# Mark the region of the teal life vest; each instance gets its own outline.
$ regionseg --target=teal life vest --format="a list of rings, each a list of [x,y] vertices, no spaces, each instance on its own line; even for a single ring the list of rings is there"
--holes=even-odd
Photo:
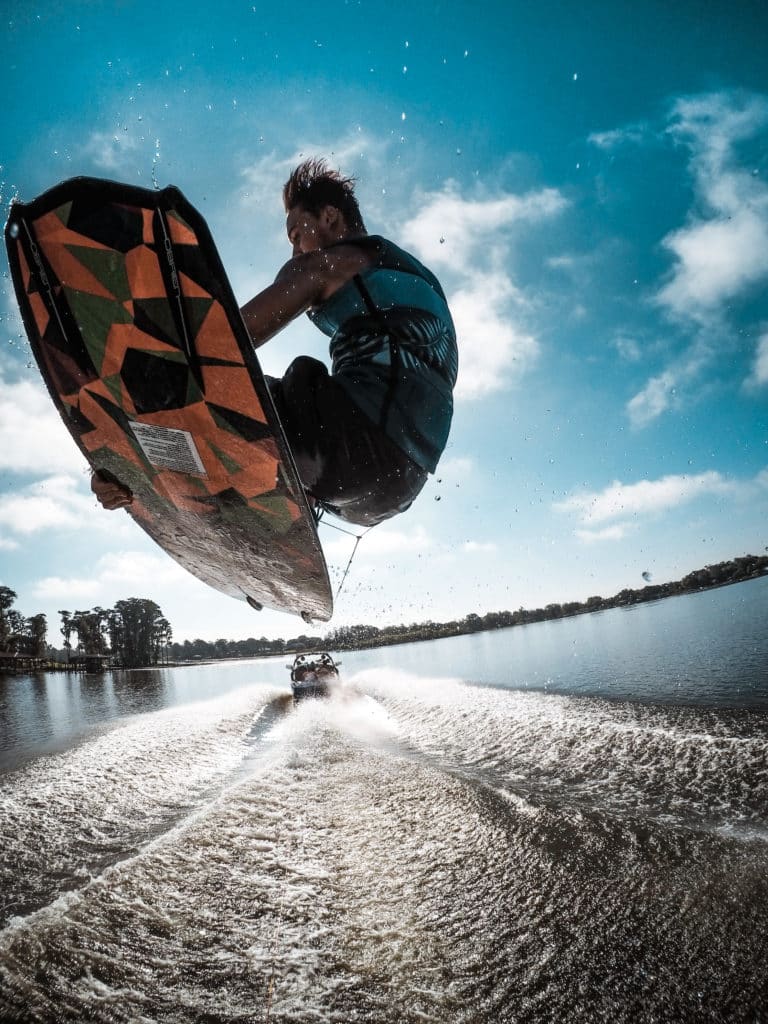
[[[313,323],[331,339],[329,349],[334,377],[368,418],[381,427],[388,437],[422,468],[433,473],[446,444],[453,413],[453,392],[458,370],[458,356],[454,324],[440,282],[416,258],[380,236],[362,236],[341,244],[350,244],[370,252],[375,262],[336,291],[326,302],[308,312]]]

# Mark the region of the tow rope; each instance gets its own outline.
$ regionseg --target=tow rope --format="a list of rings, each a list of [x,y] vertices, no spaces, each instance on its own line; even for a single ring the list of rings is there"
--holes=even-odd
[[[316,525],[321,524],[342,533],[355,538],[355,543],[334,599],[338,600],[346,580],[357,550],[359,544],[362,539],[374,526],[369,526],[359,534],[326,521],[323,517],[324,509],[316,516]]]

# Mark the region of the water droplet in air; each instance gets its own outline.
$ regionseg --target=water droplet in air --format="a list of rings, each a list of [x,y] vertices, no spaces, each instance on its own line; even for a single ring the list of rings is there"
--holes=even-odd
[[[19,234],[19,228],[18,223],[14,222],[9,225],[9,233],[11,238],[18,238]]]
[[[440,244],[444,244],[445,242],[445,238],[441,236],[439,240]]]
[[[403,112],[401,114],[401,120],[404,121],[406,120],[406,114],[407,113]]]
[[[440,501],[441,500],[441,496],[440,495],[436,495],[434,500],[436,501]]]

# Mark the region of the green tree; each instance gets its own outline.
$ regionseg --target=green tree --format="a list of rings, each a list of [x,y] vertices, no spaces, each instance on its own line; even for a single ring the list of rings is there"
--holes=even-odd
[[[39,613],[32,616],[26,620],[27,630],[27,635],[29,639],[29,648],[28,652],[30,656],[39,658],[45,656],[47,644],[47,619],[45,613]]]
[[[170,626],[158,605],[149,599],[137,598],[130,598],[125,600],[118,601],[108,617],[109,632],[113,642],[113,653],[125,667],[136,667],[157,664],[161,650],[165,643],[165,637],[170,636]]]
[[[5,586],[0,586],[0,650],[4,651],[9,650],[9,643],[11,630],[8,618],[9,613],[17,596],[16,592]]]
[[[17,609],[9,609],[6,613],[6,617],[8,632],[6,648],[13,653],[23,653],[25,648],[26,632],[26,621],[23,615]]]
[[[107,649],[105,633],[107,628],[109,613],[104,609],[98,606],[90,610],[78,610],[73,613],[70,620],[72,628],[77,634],[79,653],[91,656],[105,654]]]
[[[60,630],[64,639],[64,646],[68,653],[71,652],[71,639],[74,628],[71,613],[67,610],[59,610],[58,613],[61,618],[62,624]]]

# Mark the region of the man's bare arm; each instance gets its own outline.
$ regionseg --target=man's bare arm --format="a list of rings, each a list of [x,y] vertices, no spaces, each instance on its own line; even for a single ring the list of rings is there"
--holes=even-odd
[[[318,258],[315,252],[297,257],[287,262],[279,272],[274,282],[258,294],[242,307],[241,312],[254,345],[257,349],[298,316],[320,300],[323,288]]]
[[[370,264],[370,257],[360,249],[344,246],[329,252],[322,249],[299,255],[288,261],[279,272],[274,282],[243,306],[241,312],[255,348],[262,345],[298,316],[326,299],[339,287]]]

